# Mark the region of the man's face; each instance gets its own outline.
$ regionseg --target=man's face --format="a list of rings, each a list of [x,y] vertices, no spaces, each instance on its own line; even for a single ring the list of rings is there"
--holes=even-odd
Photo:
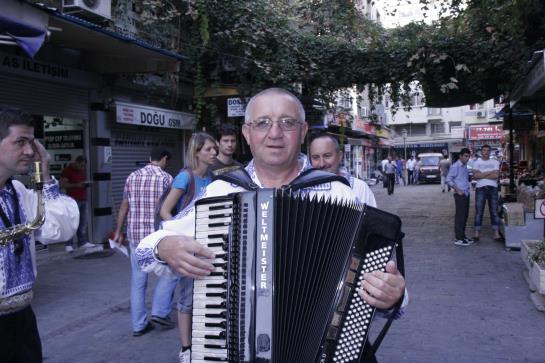
[[[231,157],[234,153],[236,148],[236,137],[233,135],[225,135],[220,138],[220,139],[218,143],[219,145],[219,153],[223,155]]]
[[[4,176],[12,176],[17,174],[26,173],[34,160],[35,151],[34,150],[34,128],[22,125],[14,125],[9,127],[9,135],[0,141],[0,174]]]
[[[283,166],[287,169],[294,166],[297,161],[298,155],[300,151],[300,146],[304,140],[308,127],[306,123],[298,124],[294,130],[288,131],[283,131],[279,125],[278,121],[283,118],[291,118],[300,121],[297,105],[295,101],[286,95],[270,93],[261,96],[255,99],[251,111],[250,120],[254,120],[264,118],[268,118],[274,121],[270,129],[265,131],[255,130],[251,124],[245,124],[242,129],[244,137],[249,145],[256,164],[258,167],[279,167]]]
[[[469,153],[465,153],[460,156],[460,161],[464,164],[466,164],[468,161],[470,157],[470,154]]]
[[[342,152],[336,150],[334,142],[328,138],[318,138],[313,140],[310,147],[310,154],[312,165],[315,168],[327,171],[332,173],[339,174],[340,165],[342,158]]]
[[[85,170],[86,164],[86,162],[84,161],[79,161],[75,163],[75,165],[76,169],[82,171],[80,170]]]
[[[487,160],[490,156],[490,148],[484,147],[481,150],[481,157],[485,160]]]

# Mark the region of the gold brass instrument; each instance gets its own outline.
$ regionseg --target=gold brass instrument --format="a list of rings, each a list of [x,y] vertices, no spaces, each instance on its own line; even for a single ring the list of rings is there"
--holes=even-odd
[[[4,247],[25,235],[27,235],[40,228],[45,221],[45,212],[43,198],[43,184],[44,186],[41,162],[34,162],[34,168],[33,179],[37,196],[37,211],[36,216],[33,221],[25,224],[21,224],[10,227],[0,231],[0,246]]]

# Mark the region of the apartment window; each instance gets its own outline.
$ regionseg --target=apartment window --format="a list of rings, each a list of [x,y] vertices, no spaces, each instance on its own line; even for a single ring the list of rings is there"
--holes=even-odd
[[[358,116],[363,118],[364,117],[368,117],[368,108],[364,106],[360,106],[358,109]]]
[[[409,126],[411,127],[406,127],[406,128],[408,131],[408,136],[425,136],[426,134],[426,124],[413,124]]]
[[[441,134],[445,133],[445,130],[444,123],[440,122],[442,123],[431,123],[430,126],[430,130],[432,135],[437,134]]]
[[[477,104],[471,104],[470,106],[470,110],[476,110],[485,109],[485,105],[481,103]]]
[[[350,109],[351,107],[351,98],[348,96],[339,96],[337,99],[337,106],[340,107],[347,109]]]
[[[442,112],[441,108],[428,108],[427,111],[427,115],[430,116],[439,116],[443,113]]]
[[[453,127],[460,127],[462,126],[462,122],[460,121],[451,121],[453,122],[449,122],[449,132],[452,132]]]

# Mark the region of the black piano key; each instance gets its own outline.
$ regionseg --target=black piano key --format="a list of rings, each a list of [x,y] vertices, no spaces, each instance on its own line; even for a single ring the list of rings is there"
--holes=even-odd
[[[213,327],[225,329],[226,325],[226,323],[224,320],[223,322],[215,323],[205,323],[205,327]]]
[[[227,362],[228,360],[227,358],[213,357],[208,356],[204,356],[205,361],[206,360],[215,361]]]
[[[209,288],[222,288],[226,289],[227,288],[227,284],[225,283],[220,283],[218,284],[206,284],[206,287]]]
[[[206,303],[205,308],[211,308],[209,309],[218,308],[226,308],[226,302],[222,302],[219,304],[207,304]]]
[[[226,313],[224,312],[222,312],[218,314],[205,314],[205,317],[208,318],[224,318],[226,317]]]
[[[220,297],[225,299],[226,297],[226,293],[224,292],[220,292],[222,293],[206,293],[206,295],[204,296],[211,297]]]
[[[221,205],[211,206],[208,208],[210,211],[224,209],[232,209],[232,205],[230,204],[223,204],[225,205]]]
[[[227,218],[231,216],[231,214],[225,213],[223,214],[216,214],[210,215],[209,214],[208,219]]]
[[[227,349],[227,346],[225,345],[220,345],[208,344],[204,344],[204,348],[215,349]]]
[[[207,339],[225,339],[226,337],[226,336],[225,332],[220,332],[219,335],[205,335],[204,338]]]
[[[210,228],[226,226],[228,226],[232,223],[228,222],[221,222],[217,223],[209,223],[207,226]]]

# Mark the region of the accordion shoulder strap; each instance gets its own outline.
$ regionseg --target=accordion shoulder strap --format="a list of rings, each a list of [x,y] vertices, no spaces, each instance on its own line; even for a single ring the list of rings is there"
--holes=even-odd
[[[256,190],[260,187],[255,183],[247,172],[244,168],[239,168],[237,169],[231,170],[221,174],[214,175],[213,180],[222,180],[241,187],[247,190]]]
[[[296,191],[302,189],[307,188],[334,181],[338,181],[347,185],[350,186],[348,180],[341,176],[328,172],[312,168],[304,171],[289,184],[282,187],[285,190]],[[233,170],[214,176],[213,180],[222,180],[239,186],[247,190],[256,190],[260,188],[251,178],[244,168],[239,168],[234,170]]]
[[[304,171],[288,185],[282,187],[282,189],[294,191],[336,181],[338,181],[350,187],[348,180],[344,177],[325,171],[313,168],[311,168]]]

